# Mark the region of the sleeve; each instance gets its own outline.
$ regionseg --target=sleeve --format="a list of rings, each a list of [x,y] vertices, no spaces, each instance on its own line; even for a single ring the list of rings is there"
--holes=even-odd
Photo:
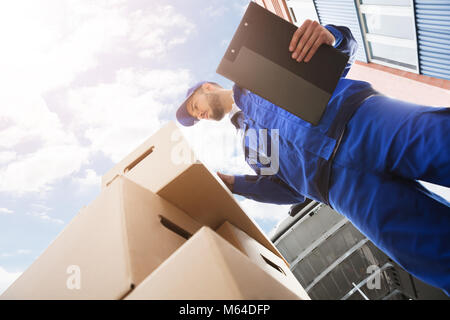
[[[344,70],[342,77],[346,76],[355,60],[358,47],[358,44],[354,38],[349,28],[341,26],[337,26],[329,24],[324,27],[332,33],[336,40],[334,46],[335,48],[349,56],[348,62]]]
[[[256,201],[277,204],[291,204],[304,202],[305,198],[303,195],[299,195],[277,177],[273,175],[235,175],[235,181],[233,187],[233,193],[237,194]]]

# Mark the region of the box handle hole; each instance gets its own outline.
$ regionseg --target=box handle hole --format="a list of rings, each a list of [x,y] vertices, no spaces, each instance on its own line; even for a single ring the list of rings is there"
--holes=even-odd
[[[161,224],[168,229],[186,239],[186,240],[189,239],[192,235],[192,234],[177,225],[168,219],[162,216],[163,215],[158,215]]]
[[[131,163],[124,169],[124,173],[126,173],[131,170],[144,159],[153,152],[153,151],[155,147],[153,146],[151,146],[151,147],[136,159]]]
[[[282,268],[280,267],[276,264],[271,261],[261,254],[260,254],[262,258],[263,258],[266,263],[284,275],[286,275]]]

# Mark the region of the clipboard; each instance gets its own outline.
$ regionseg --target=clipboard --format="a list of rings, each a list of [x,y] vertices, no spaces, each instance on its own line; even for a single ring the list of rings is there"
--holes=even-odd
[[[216,72],[232,81],[241,87],[247,89],[265,99],[308,122],[314,125],[318,124],[323,114],[335,88],[348,62],[349,56],[328,45],[321,45],[308,63],[298,62],[291,57],[292,53],[289,49],[290,42],[297,27],[261,6],[251,1],[218,67]]]

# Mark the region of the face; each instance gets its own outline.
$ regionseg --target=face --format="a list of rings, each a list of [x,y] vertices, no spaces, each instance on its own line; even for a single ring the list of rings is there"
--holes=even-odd
[[[202,90],[198,90],[188,101],[187,106],[188,113],[198,119],[220,120],[224,117],[225,113],[224,111],[225,109],[221,103],[220,95],[219,92],[215,86],[206,84],[208,85]]]

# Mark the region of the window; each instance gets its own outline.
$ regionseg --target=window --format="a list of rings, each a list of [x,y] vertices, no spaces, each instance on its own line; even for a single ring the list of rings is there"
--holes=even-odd
[[[363,31],[368,54],[369,61],[412,72],[418,73],[418,60],[416,34],[414,16],[414,12],[412,0],[399,0],[395,1],[383,0],[358,0],[357,3],[361,21],[361,26]]]
[[[290,16],[291,16],[292,20],[297,27],[301,26],[305,20],[309,19],[312,20],[319,21],[314,5],[313,0],[286,0],[286,4],[288,8]]]

